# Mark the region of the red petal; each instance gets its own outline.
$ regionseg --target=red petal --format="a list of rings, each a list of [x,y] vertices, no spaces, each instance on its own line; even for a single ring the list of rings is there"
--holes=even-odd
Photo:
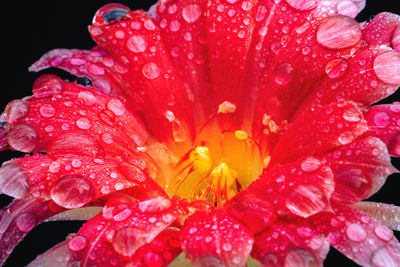
[[[126,83],[115,69],[114,66],[114,60],[104,51],[98,50],[86,51],[88,50],[66,49],[54,49],[56,50],[49,51],[30,67],[29,70],[37,72],[50,67],[56,67],[67,71],[76,76],[85,76],[91,79],[94,87],[108,94],[115,96],[124,98],[127,97],[129,102],[131,95],[124,95],[129,92]],[[124,87],[124,91],[120,89]]]
[[[339,148],[327,154],[322,160],[326,162],[331,168],[334,175],[335,185],[335,190],[332,195],[332,200],[345,204],[352,204],[368,197],[375,193],[379,190],[386,180],[387,176],[395,171],[391,163],[390,157],[387,152],[386,146],[377,138],[371,137],[357,140],[352,143]]]
[[[246,262],[254,241],[252,234],[242,224],[238,222],[222,210],[216,210],[209,213],[205,212],[198,212],[187,220],[182,230],[181,241],[183,250],[190,261],[201,266],[243,266]]]
[[[72,260],[80,262],[81,266],[90,266],[94,264],[100,266],[116,265],[123,266],[131,261],[137,260],[136,253],[140,253],[140,248],[147,244],[154,245],[153,240],[166,240],[175,237],[167,232],[159,237],[161,238],[156,238],[161,232],[174,222],[179,211],[177,208],[178,203],[162,197],[157,197],[133,203],[131,199],[118,197],[119,198],[111,198],[106,204],[102,213],[85,223],[78,233],[69,240],[69,248],[72,255]],[[146,260],[146,255],[144,255],[142,260]],[[176,247],[170,251],[175,251]]]
[[[124,20],[107,25],[94,25],[90,27],[90,33],[99,46],[107,50],[119,66],[117,70],[129,84],[138,107],[143,111],[143,115],[154,136],[164,140],[181,143],[192,139],[193,129],[191,105],[184,86],[173,66],[161,41],[159,29],[150,18],[141,12],[131,12],[126,15]]]
[[[333,175],[331,169],[315,158],[305,158],[307,159],[283,165],[278,165],[266,171],[246,189],[242,192],[248,191],[256,194],[264,198],[274,205],[275,209],[279,215],[293,214],[305,218],[322,211],[326,210],[330,210],[330,205],[329,200],[334,188]]]
[[[0,265],[2,265],[13,250],[18,244],[34,227],[42,222],[49,217],[54,214],[48,207],[47,203],[41,203],[32,199],[26,200],[15,200],[8,206],[0,210]]]
[[[385,143],[388,148],[390,154],[396,156],[400,156],[400,123],[399,125],[400,117],[400,103],[394,102],[396,103],[384,105],[379,105],[371,107],[365,116],[368,123],[369,129],[363,136],[374,136],[379,138]]]
[[[352,142],[368,129],[366,121],[363,119],[361,111],[355,103],[349,102],[337,102],[319,108],[301,115],[288,126],[288,130],[282,135],[274,149],[271,156],[273,163],[280,162],[285,162],[292,161],[307,155],[315,155]]]
[[[171,60],[183,81],[188,92],[189,99],[194,102],[194,109],[196,113],[194,119],[197,127],[201,127],[209,117],[216,109],[214,106],[209,80],[208,56],[207,56],[205,20],[206,6],[206,0],[181,0],[179,1],[171,1],[159,4],[156,9],[157,12],[156,19],[160,28],[162,40],[164,41],[167,50],[170,52]]]
[[[386,12],[379,14],[375,16],[371,22],[369,22],[363,30],[365,40],[371,45],[379,45],[383,44],[391,47],[398,52],[400,52],[400,17],[399,15]]]
[[[326,214],[317,220],[318,225],[318,229],[326,235],[329,242],[342,253],[357,263],[363,266],[379,266],[383,267],[400,265],[400,245],[394,236],[392,230],[381,224],[375,220],[359,211],[346,206],[341,206],[334,209],[335,214]]]
[[[134,188],[139,188],[138,192],[132,192],[132,196],[139,197],[141,190],[149,192],[154,191],[162,193],[163,191],[148,175],[144,162],[139,159],[122,162],[118,160],[107,158],[94,158],[85,156],[70,154],[61,154],[42,155],[36,154],[30,157],[25,157],[13,160],[1,168],[1,180],[6,181],[12,176],[12,188],[2,186],[5,193],[12,195],[25,196],[29,188],[29,193],[36,198],[44,200],[52,199],[56,203],[61,206],[68,209],[77,208],[81,207],[101,197],[116,191],[127,190]]]
[[[325,238],[320,236],[311,226],[304,222],[294,222],[288,223],[284,221],[277,221],[266,231],[256,237],[254,247],[251,255],[263,263],[263,266],[316,266],[323,267],[323,262],[329,250],[329,244]]]

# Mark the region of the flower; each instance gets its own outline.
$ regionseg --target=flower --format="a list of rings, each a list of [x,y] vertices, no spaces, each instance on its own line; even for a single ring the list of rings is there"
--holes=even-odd
[[[34,154],[6,162],[0,170],[0,191],[17,199],[1,212],[1,256],[3,260],[24,235],[45,219],[59,220],[73,218],[89,219],[77,233],[35,260],[35,264],[52,265],[57,260],[62,264],[138,266],[165,266],[183,251],[191,262],[200,265],[243,266],[250,254],[268,266],[321,266],[330,244],[359,264],[366,266],[399,266],[400,247],[388,226],[396,228],[400,208],[380,203],[359,202],[378,191],[389,173],[394,172],[389,155],[399,156],[398,142],[400,103],[370,106],[394,92],[400,83],[399,16],[388,13],[379,14],[370,23],[358,24],[353,18],[363,7],[362,1],[196,1],[161,1],[147,13],[116,4],[106,5],[97,12],[89,31],[98,45],[90,51],[58,49],[49,52],[30,68],[33,72],[49,67],[62,68],[78,76],[75,82],[67,82],[53,75],[43,75],[33,84],[33,97],[8,103],[3,116],[1,147]]]

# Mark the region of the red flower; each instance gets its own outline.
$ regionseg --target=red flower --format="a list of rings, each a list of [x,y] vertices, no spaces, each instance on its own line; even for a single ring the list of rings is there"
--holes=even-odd
[[[400,208],[381,203],[359,202],[378,191],[388,175],[395,171],[390,162],[390,156],[400,156],[400,103],[370,106],[394,92],[400,84],[400,17],[390,13],[379,14],[371,22],[359,24],[353,18],[363,7],[363,1],[319,1],[165,0],[150,9],[149,13],[131,10],[120,4],[108,4],[97,12],[88,30],[98,45],[90,51],[58,49],[49,52],[31,67],[32,72],[55,66],[80,77],[73,83],[49,74],[41,76],[34,84],[32,97],[10,102],[3,113],[4,122],[0,132],[0,147],[33,154],[6,162],[0,170],[0,191],[17,199],[0,212],[0,257],[2,263],[27,232],[45,219],[60,220],[74,218],[89,218],[77,234],[35,259],[34,265],[77,264],[84,266],[166,266],[183,251],[189,261],[200,266],[243,266],[250,255],[267,266],[321,266],[330,244],[362,266],[400,266],[400,246],[389,227],[397,229]]]

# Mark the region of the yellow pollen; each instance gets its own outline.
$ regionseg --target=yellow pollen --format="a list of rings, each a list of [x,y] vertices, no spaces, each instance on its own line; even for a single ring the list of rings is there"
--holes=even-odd
[[[199,140],[195,143],[199,144],[183,156],[176,166],[167,190],[170,195],[177,195],[192,200],[200,199],[205,200],[218,207],[237,193],[246,187],[255,179],[259,176],[264,166],[263,157],[258,145],[249,137],[247,132],[240,130],[232,132],[215,132],[210,136],[211,131],[207,131],[207,135],[200,135]]]
[[[236,132],[235,130],[235,137],[240,140],[244,140],[248,138],[248,136],[247,132],[241,130],[237,130]]]

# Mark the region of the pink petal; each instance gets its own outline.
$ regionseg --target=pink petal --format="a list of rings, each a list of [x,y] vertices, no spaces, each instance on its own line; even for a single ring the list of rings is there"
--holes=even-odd
[[[275,223],[264,232],[256,237],[254,246],[251,255],[263,263],[263,266],[316,266],[323,267],[323,262],[329,250],[329,244],[325,238],[320,236],[311,226],[304,222],[294,222],[289,223],[282,220]]]
[[[400,207],[392,204],[380,203],[365,201],[356,203],[351,206],[365,213],[379,221],[381,223],[396,231],[400,231]]]
[[[217,266],[221,265],[230,266],[243,266],[246,262],[254,241],[252,234],[245,227],[222,210],[216,210],[209,213],[205,212],[201,212],[197,213],[187,220],[182,230],[181,241],[182,248],[189,260],[194,264],[201,266]]]

